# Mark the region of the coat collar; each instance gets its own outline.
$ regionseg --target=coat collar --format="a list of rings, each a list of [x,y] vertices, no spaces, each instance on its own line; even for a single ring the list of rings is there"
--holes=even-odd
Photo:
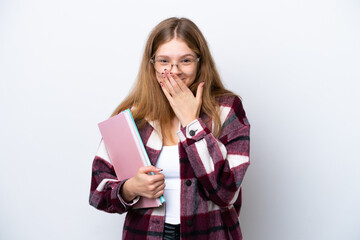
[[[155,120],[151,120],[149,121],[145,119],[151,127],[152,129],[150,130],[151,132],[148,138],[146,143],[146,147],[153,148],[151,149],[157,150],[161,150],[163,145],[162,140],[163,140],[160,126],[159,121]]]

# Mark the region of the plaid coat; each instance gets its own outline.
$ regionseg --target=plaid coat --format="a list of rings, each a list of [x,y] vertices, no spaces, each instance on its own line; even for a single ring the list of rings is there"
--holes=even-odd
[[[213,123],[208,116],[204,114],[178,131],[179,145],[181,189],[181,224],[180,229],[181,239],[191,240],[214,239],[218,240],[233,239],[243,239],[238,219],[241,205],[241,184],[249,164],[249,124],[240,99],[236,95],[217,98],[220,106],[221,132],[220,138],[215,138],[211,131]],[[115,173],[103,144],[101,144],[93,162],[91,188],[89,201],[91,205],[98,209],[111,213],[127,213],[123,229],[123,239],[134,239],[161,240],[163,234],[165,215],[165,204],[157,208],[131,209],[136,202],[129,204],[124,201],[119,194],[120,189],[124,181],[117,181]],[[160,130],[155,122],[148,122],[139,132],[152,164],[155,165],[162,148],[162,139]]]

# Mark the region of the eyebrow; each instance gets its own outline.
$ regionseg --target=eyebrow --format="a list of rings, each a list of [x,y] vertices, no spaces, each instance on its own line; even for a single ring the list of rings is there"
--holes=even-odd
[[[192,54],[186,54],[181,56],[178,58],[188,57],[186,56],[197,57]],[[157,55],[159,56],[155,56],[158,57],[170,57],[167,55]]]

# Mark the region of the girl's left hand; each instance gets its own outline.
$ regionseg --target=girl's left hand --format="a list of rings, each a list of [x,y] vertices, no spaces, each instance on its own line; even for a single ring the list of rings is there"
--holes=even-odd
[[[162,80],[160,84],[164,93],[168,100],[175,114],[181,123],[183,127],[199,117],[202,101],[202,97],[204,82],[200,83],[197,89],[196,98],[191,91],[184,83],[176,74],[171,74],[167,71],[162,74]]]

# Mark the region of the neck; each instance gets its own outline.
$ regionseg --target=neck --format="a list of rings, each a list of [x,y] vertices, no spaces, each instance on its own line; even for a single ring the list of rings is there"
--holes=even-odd
[[[162,140],[165,141],[162,143],[166,146],[173,145],[177,145],[178,141],[178,138],[176,133],[178,130],[179,125],[179,121],[177,117],[176,116],[173,120],[172,118],[172,123],[170,129],[166,129],[165,131],[168,131],[171,135],[171,139],[166,139]]]

